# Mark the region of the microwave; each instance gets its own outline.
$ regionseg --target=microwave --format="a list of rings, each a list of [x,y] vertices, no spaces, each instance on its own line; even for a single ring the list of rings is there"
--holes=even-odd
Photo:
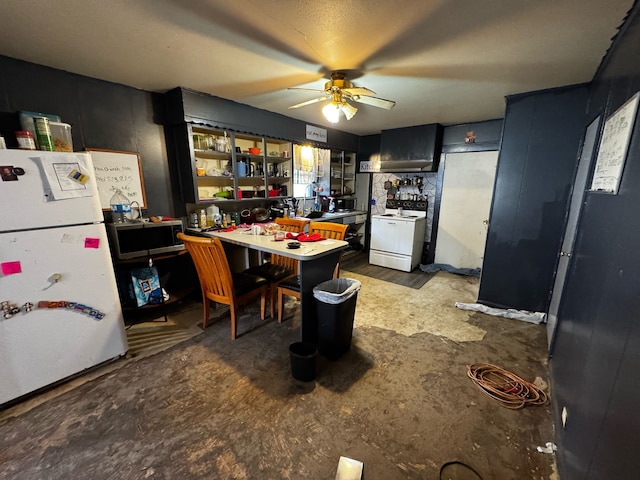
[[[334,198],[335,207],[336,211],[352,211],[356,209],[356,198]]]
[[[183,224],[181,220],[172,220],[159,222],[137,222],[117,224],[111,223],[106,224],[111,248],[114,258],[122,260],[175,252],[185,249],[181,240],[177,238],[177,234],[183,231]]]

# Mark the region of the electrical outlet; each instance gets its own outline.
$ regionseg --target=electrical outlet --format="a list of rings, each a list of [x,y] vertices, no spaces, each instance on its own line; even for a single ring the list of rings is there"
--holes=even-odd
[[[561,415],[562,424],[563,428],[566,428],[566,424],[568,416],[568,412],[566,407],[563,407]]]

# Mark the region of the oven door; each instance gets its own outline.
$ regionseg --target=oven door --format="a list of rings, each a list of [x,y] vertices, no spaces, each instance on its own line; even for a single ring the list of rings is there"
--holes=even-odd
[[[376,216],[372,216],[371,223],[371,232],[370,249],[402,255],[412,256],[415,222],[411,220],[406,220],[392,217]]]

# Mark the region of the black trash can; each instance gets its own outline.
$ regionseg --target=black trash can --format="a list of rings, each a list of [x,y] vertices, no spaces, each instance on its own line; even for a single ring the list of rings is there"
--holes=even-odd
[[[290,344],[289,348],[291,364],[291,372],[293,377],[297,380],[309,382],[315,380],[316,374],[317,349],[313,344],[304,342],[298,342]]]
[[[322,355],[331,360],[336,360],[349,350],[351,346],[354,319],[357,296],[361,283],[357,280],[345,278],[339,278],[320,283],[313,290],[317,305],[318,337],[318,350]]]

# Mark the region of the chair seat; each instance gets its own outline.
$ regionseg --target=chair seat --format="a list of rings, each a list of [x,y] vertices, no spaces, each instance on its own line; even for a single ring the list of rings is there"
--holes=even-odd
[[[300,292],[301,290],[299,279],[297,276],[294,276],[290,278],[285,280],[279,284],[279,287],[289,290]]]
[[[259,276],[266,279],[271,283],[280,281],[294,274],[293,271],[281,265],[275,264],[269,262],[247,269],[242,273]]]
[[[268,279],[255,275],[253,275],[242,272],[242,273],[232,273],[233,286],[237,296],[241,296],[261,286],[269,283]]]

